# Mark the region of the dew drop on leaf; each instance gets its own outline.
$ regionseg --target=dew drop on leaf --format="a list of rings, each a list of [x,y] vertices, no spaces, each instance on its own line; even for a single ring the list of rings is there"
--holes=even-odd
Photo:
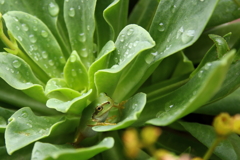
[[[50,15],[54,17],[58,15],[59,11],[59,7],[58,6],[55,2],[51,2],[48,7],[48,12],[49,10]]]
[[[70,8],[68,12],[68,14],[70,17],[74,17],[75,15],[75,9],[74,8]]]
[[[201,78],[203,74],[204,71],[202,70],[200,70],[198,74],[198,77]]]
[[[129,35],[133,34],[134,30],[131,28],[130,27],[127,31],[127,35]]]
[[[86,38],[85,33],[80,33],[79,36],[78,40],[81,42],[85,42],[86,40]]]
[[[183,26],[182,28],[181,26],[177,33],[176,38],[177,39],[183,34],[184,30]]]
[[[28,31],[29,29],[27,25],[26,24],[22,24],[22,28],[24,31]]]
[[[78,7],[78,10],[82,9],[81,8],[80,4]]]
[[[195,34],[195,30],[187,30],[182,34],[181,39],[183,43],[188,43],[189,42],[194,38]]]
[[[120,35],[120,41],[123,42],[124,42],[125,38],[125,35],[121,34],[123,35]]]
[[[48,57],[48,55],[46,51],[42,51],[42,57],[45,59],[49,58]]]
[[[76,61],[77,57],[75,55],[71,55],[70,58],[70,62],[74,63]]]
[[[32,33],[30,36],[29,34],[29,38],[30,42],[34,43],[38,40],[36,38]]]
[[[19,68],[21,66],[21,62],[18,60],[14,60],[13,63],[13,67],[15,68]]]
[[[177,6],[175,5],[173,5],[172,8],[171,12],[172,11],[173,14],[176,10]]]
[[[73,70],[72,68],[71,73],[74,78],[77,74],[77,73],[74,68]]]
[[[17,36],[18,40],[21,41],[23,40],[21,36]]]
[[[0,3],[2,5],[6,2],[3,0],[1,0]]]
[[[41,34],[44,38],[48,37],[48,33],[44,30],[43,31],[42,29]]]
[[[53,60],[49,60],[48,62],[50,66],[53,66],[54,64]]]
[[[161,33],[162,32],[166,29],[165,28],[163,23],[159,23],[158,29]]]
[[[28,125],[31,129],[32,128],[32,124],[31,123],[27,123],[27,127]]]
[[[80,53],[81,56],[83,57],[87,57],[88,53],[86,49],[87,48],[83,48]]]
[[[22,111],[21,116],[23,118],[27,118],[28,117],[28,113],[26,111]]]
[[[161,117],[164,112],[163,111],[160,111],[156,114],[156,118],[161,118]]]
[[[15,27],[17,28],[15,29],[20,30],[20,27],[18,26]]]
[[[35,26],[33,26],[33,30],[36,31],[39,29]]]
[[[60,61],[60,63],[65,64],[65,59],[62,55],[59,59]]]

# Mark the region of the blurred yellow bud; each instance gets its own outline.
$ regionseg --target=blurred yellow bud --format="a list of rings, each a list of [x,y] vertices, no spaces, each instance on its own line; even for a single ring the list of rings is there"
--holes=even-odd
[[[196,157],[194,158],[190,160],[203,160],[203,159],[199,157]]]
[[[178,160],[178,157],[177,157],[170,152],[166,150],[162,149],[160,149],[156,151],[154,156],[156,156],[154,157],[158,160]]]
[[[137,129],[130,128],[126,130],[123,135],[123,141],[125,148],[125,152],[127,156],[131,158],[135,158],[138,154],[140,146],[139,140],[138,138],[138,134],[136,130]]]
[[[148,146],[154,144],[157,140],[161,133],[162,132],[160,128],[155,127],[151,126],[147,126],[149,127],[144,127],[141,132],[141,134],[142,142],[144,146]]]
[[[228,113],[222,113],[220,114],[214,118],[213,126],[217,134],[221,136],[225,136],[231,133],[232,131],[232,119]]]
[[[238,114],[234,116],[233,119],[233,128],[232,129],[234,133],[240,134],[240,114]]]

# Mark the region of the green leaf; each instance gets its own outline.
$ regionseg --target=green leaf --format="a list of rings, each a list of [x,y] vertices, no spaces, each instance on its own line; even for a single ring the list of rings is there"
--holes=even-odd
[[[239,153],[240,147],[240,138],[235,134],[233,134],[228,137],[228,138],[223,140],[216,148],[214,151],[214,155],[215,154],[223,160],[231,160],[235,159],[236,160],[240,158],[240,151]],[[212,144],[213,142],[216,138],[216,134],[213,128],[213,127],[196,123],[180,122],[180,123],[185,129],[202,143],[209,148]]]
[[[72,119],[74,120],[66,125],[68,126],[63,127],[64,123],[68,120],[62,116],[49,117],[45,116],[37,116],[27,107],[25,107],[15,112],[9,119],[9,123],[6,129],[5,134],[6,145],[7,151],[10,155],[14,152],[40,139],[47,137],[51,134],[57,135],[62,133],[65,132],[73,131],[77,125],[78,121],[78,119]],[[75,123],[72,122],[75,121]],[[61,129],[58,128],[60,127]]]
[[[194,43],[198,38],[202,32],[210,17],[213,12],[218,0],[206,1],[192,0],[194,1],[181,1],[175,0],[170,2],[167,0],[161,0],[150,28],[150,33],[153,38],[156,42],[155,50],[157,51],[157,60],[162,59]]]
[[[65,100],[54,98],[52,98],[48,100],[46,105],[50,108],[53,108],[63,113],[80,114],[81,114],[82,110],[88,105],[88,101],[90,94],[91,96],[92,90],[90,90],[86,93],[84,93],[78,97],[75,98],[67,101]],[[61,91],[64,92],[65,92],[65,90]],[[72,92],[67,92],[70,93]]]
[[[221,113],[222,112],[227,112],[232,115],[240,113],[240,101],[239,97],[240,91],[239,89],[229,95],[225,97],[224,98],[212,103],[205,105],[194,112],[208,115],[217,115]]]
[[[115,45],[113,41],[108,41],[110,42],[107,42],[100,52],[98,57],[93,63],[90,67],[88,72],[89,78],[89,88],[93,90],[93,95],[95,95],[95,91],[96,89],[94,76],[97,71],[102,69],[106,69],[108,66],[110,55],[110,53],[114,51],[115,49]]]
[[[122,111],[120,108],[119,113],[120,117],[116,125],[100,126],[95,126],[94,125],[93,130],[100,132],[116,130],[122,129],[128,127],[136,121],[141,113],[146,103],[146,94],[142,93],[138,93],[128,100],[127,101],[124,105],[124,109]],[[110,114],[111,116],[111,113]]]
[[[50,97],[51,98],[57,98],[63,100],[70,100],[77,97],[81,95],[80,93],[74,90],[69,88],[65,80],[63,79],[55,78],[51,78],[47,83],[45,88],[45,92],[46,96]]]
[[[221,58],[226,52],[230,50],[230,49],[226,41],[223,37],[216,35],[210,34],[209,36],[214,42],[216,46],[218,55],[218,58]]]
[[[60,47],[58,43],[50,31],[44,23],[37,18],[29,14],[23,12],[17,11],[10,11],[3,15],[6,25],[8,29],[13,35],[21,45],[28,55],[45,73],[51,77],[61,77],[63,69],[65,63],[65,59],[63,55]]]
[[[73,89],[78,91],[82,91],[87,89],[88,87],[88,74],[86,69],[76,51],[73,51],[66,64],[64,68],[64,77],[68,85],[69,86]]]
[[[4,14],[9,11],[20,11],[28,13],[37,17],[46,24],[53,34],[58,41],[62,49],[65,56],[69,55],[70,50],[69,43],[66,33],[63,32],[64,26],[65,25],[61,23],[62,19],[59,19],[62,17],[59,14],[61,6],[57,5],[55,0],[44,0],[38,1],[18,0],[19,1],[12,0],[8,0],[3,3],[0,6],[1,13]]]
[[[144,0],[140,0],[134,7],[134,8],[129,17],[128,23],[131,24],[137,24],[141,26],[142,27],[147,30],[149,29],[152,22],[152,20],[154,16],[159,2],[156,0],[152,0],[148,1]]]
[[[109,40],[115,40],[117,36],[124,27],[126,26],[127,22],[128,10],[128,6],[129,0],[115,0],[104,10],[103,14],[104,18],[111,28],[112,38]]]
[[[129,83],[129,79],[131,79],[131,75],[126,75],[129,68],[131,67],[132,63],[131,63],[139,53],[154,46],[155,44],[148,33],[142,28],[136,25],[129,25],[123,29],[118,37],[115,44],[117,50],[111,56],[109,60],[109,64],[110,69],[101,70],[95,73],[95,78],[96,86],[98,93],[105,92],[117,102],[123,101],[121,100],[126,94],[129,89],[135,85],[135,80],[133,79]],[[137,79],[142,78],[138,76]]]
[[[70,42],[71,44],[72,50],[76,50],[76,51],[79,55],[84,65],[85,65],[87,69],[93,61],[94,60],[93,49],[94,46],[93,41],[93,36],[95,28],[94,12],[95,10],[96,0],[86,1],[73,0],[69,1],[65,1],[64,4],[64,17],[69,35]]]
[[[55,159],[67,160],[71,159],[72,160],[87,160],[92,157],[98,154],[99,153],[111,148],[113,146],[114,142],[113,138],[106,138],[96,145],[91,147],[75,149],[76,148],[71,147],[68,145],[55,145],[46,143],[36,142],[33,149],[32,159],[39,160],[45,159],[46,160],[57,160]]]
[[[225,55],[221,60],[206,64],[193,78],[189,80],[190,81],[178,89],[174,91],[169,94],[147,104],[143,111],[144,114],[140,115],[138,124],[142,124],[145,120],[149,124],[157,125],[161,126],[162,125],[167,125],[184,116],[192,112],[207,102],[216,92],[220,87],[225,77],[227,71],[231,63],[235,53],[234,51],[231,51]],[[157,108],[156,110],[156,106],[160,106]],[[161,104],[161,106],[158,105]]]
[[[208,28],[212,27],[228,22],[232,21],[239,18],[240,16],[240,12],[239,7],[235,2],[237,1],[233,0],[219,0],[218,5],[217,3],[216,9],[215,9],[207,26]]]
[[[31,154],[33,145],[32,147],[31,145],[29,146],[24,148],[16,152],[11,155],[8,154],[5,146],[0,147],[0,155],[1,159],[8,160],[22,160],[31,159]]]
[[[28,64],[20,58],[14,55],[1,52],[0,55],[0,77],[5,81],[11,86],[16,89],[21,90],[29,96],[37,100],[42,102],[46,102],[47,99],[43,91],[43,85],[44,85],[41,81],[36,78]]]
[[[103,14],[105,9],[109,6],[112,1],[113,0],[98,0],[96,6],[95,16],[96,22],[96,31],[95,33],[97,37],[98,51],[100,51],[106,43],[110,40],[114,40],[114,36],[111,29],[109,24],[108,24],[104,18]]]
[[[12,110],[0,107],[0,133],[4,133],[5,129],[7,125],[7,122],[8,118],[15,112]]]

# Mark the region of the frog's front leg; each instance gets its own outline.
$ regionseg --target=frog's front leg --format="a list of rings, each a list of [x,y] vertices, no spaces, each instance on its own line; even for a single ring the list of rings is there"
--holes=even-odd
[[[87,125],[91,127],[96,126],[105,126],[112,125],[116,125],[116,123],[100,122],[96,119],[92,119],[92,121],[96,123],[93,124]]]

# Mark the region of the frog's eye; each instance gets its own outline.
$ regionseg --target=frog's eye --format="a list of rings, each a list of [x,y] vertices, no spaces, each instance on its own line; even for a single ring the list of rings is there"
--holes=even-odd
[[[95,108],[97,109],[95,110],[99,112],[103,110],[103,106],[98,106]]]

